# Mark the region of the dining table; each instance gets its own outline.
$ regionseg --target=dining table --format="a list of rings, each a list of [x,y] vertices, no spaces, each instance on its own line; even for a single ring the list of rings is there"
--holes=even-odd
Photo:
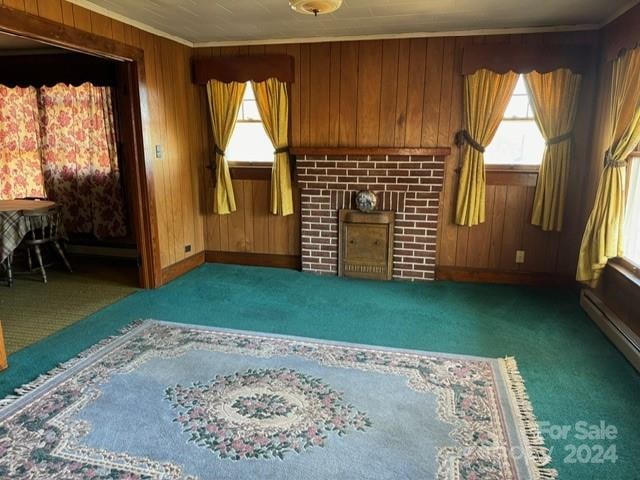
[[[11,258],[15,250],[29,231],[28,223],[24,215],[25,212],[30,212],[48,209],[54,207],[57,203],[47,200],[0,200],[0,264],[6,265],[9,286],[13,283],[13,277],[11,263]]]

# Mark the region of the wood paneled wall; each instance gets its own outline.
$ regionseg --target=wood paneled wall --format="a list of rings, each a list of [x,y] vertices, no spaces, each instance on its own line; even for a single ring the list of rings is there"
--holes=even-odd
[[[598,32],[572,32],[574,33],[432,38],[215,48],[195,49],[195,56],[278,53],[290,54],[295,58],[296,80],[292,87],[292,146],[410,147],[450,146],[462,122],[462,51],[466,45],[490,43],[498,50],[504,44],[541,45],[552,49],[554,45],[575,44],[597,46]],[[543,232],[529,224],[534,187],[519,174],[506,175],[487,188],[487,222],[482,226],[470,228],[456,226],[453,221],[459,151],[456,147],[446,163],[445,184],[441,205],[438,265],[445,266],[515,272],[537,272],[572,276],[577,260],[577,250],[582,229],[580,193],[590,152],[589,137],[596,72],[591,72],[585,79],[576,135],[577,142],[575,161],[571,168],[571,183],[567,209],[565,231],[560,234]],[[206,244],[213,245],[212,235],[230,235],[228,228],[207,215]],[[515,252],[520,249],[526,250],[526,262],[520,266],[515,263]]]
[[[198,95],[200,91],[191,83],[190,72],[191,49],[172,41],[156,36],[62,0],[0,0],[6,6],[105,37],[139,48],[144,51],[146,80],[140,87],[142,96],[146,95],[149,104],[142,106],[144,126],[145,154],[150,158],[154,158],[155,145],[162,145],[163,157],[153,161],[154,186],[158,218],[161,263],[163,268],[176,263],[193,254],[204,250],[203,219],[201,211],[201,163],[204,156],[206,139],[200,126]],[[191,253],[185,253],[185,245],[191,245]]]
[[[269,211],[270,201],[270,180],[242,179],[235,179],[233,183],[237,209],[234,213],[227,215],[215,215],[209,207],[205,223],[206,251],[249,253],[294,256],[300,255],[300,195],[297,187],[294,192],[294,207],[296,214],[284,217],[272,215]],[[207,188],[207,205],[213,205],[213,188]],[[213,180],[207,184],[214,184]]]

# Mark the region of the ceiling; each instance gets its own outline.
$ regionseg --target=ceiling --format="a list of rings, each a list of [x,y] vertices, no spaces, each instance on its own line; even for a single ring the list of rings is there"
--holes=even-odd
[[[369,0],[344,0],[342,8],[335,13],[315,18],[293,12],[285,0],[69,0],[72,2],[150,31],[174,38],[188,44],[205,45],[255,43],[293,39],[300,40],[421,34],[509,30],[594,28],[611,20],[640,0]]]

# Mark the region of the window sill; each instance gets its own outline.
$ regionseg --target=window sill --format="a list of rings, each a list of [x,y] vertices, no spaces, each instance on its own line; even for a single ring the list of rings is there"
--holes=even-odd
[[[613,259],[609,262],[610,266],[617,272],[623,276],[638,287],[640,287],[640,266],[639,266],[627,259],[618,257]]]
[[[540,166],[538,165],[529,165],[507,164],[485,164],[485,170],[488,172],[509,172],[532,173],[538,173]]]

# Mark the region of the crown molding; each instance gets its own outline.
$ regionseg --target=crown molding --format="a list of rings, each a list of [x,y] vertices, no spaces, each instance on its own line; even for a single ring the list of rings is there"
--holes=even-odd
[[[135,20],[123,15],[111,11],[99,6],[88,0],[65,0],[68,2],[113,19],[151,34],[171,40],[188,47],[194,48],[196,45],[192,42],[181,37],[167,33],[149,25]]]
[[[294,37],[278,39],[269,39],[225,41],[194,42],[186,39],[163,31],[144,23],[101,7],[88,0],[65,0],[71,3],[147,32],[176,42],[191,48],[288,44],[375,40],[443,37],[480,36],[516,34],[567,32],[598,30],[610,23],[640,3],[640,0],[632,0],[600,24],[588,24],[533,27],[440,31],[415,32],[396,34],[391,33],[385,34],[313,37]]]
[[[396,34],[384,34],[341,36],[311,37],[297,37],[278,39],[235,41],[200,42],[193,43],[195,48],[210,47],[241,46],[304,43],[315,43],[349,41],[397,39],[474,36],[479,35],[494,35],[540,33],[565,32],[598,30],[601,25],[591,24],[583,24],[579,25],[537,27],[492,29],[462,30],[425,32],[416,32]]]

